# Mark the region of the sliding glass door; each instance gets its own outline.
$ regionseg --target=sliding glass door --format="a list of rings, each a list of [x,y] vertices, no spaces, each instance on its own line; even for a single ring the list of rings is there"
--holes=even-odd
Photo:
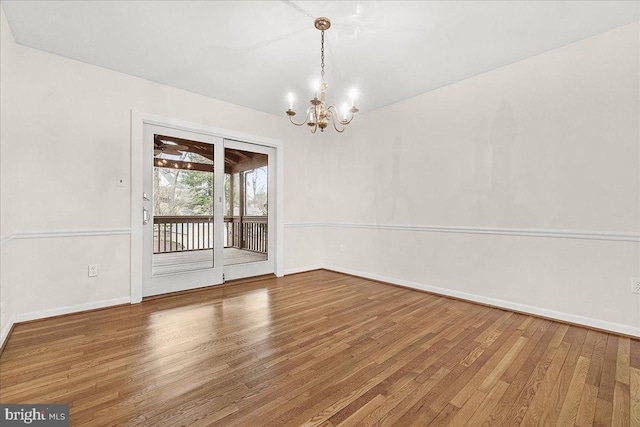
[[[226,280],[273,273],[275,269],[274,255],[275,223],[272,211],[275,204],[275,183],[271,172],[275,163],[275,149],[172,128],[144,124],[144,171],[142,204],[143,214],[143,297],[219,284]]]

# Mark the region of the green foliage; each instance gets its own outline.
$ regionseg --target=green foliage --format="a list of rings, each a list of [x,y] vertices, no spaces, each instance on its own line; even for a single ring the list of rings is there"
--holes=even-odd
[[[213,180],[213,174],[208,172],[196,171],[183,171],[180,183],[185,186],[189,197],[186,204],[191,211],[193,215],[213,215],[213,199],[214,195]]]

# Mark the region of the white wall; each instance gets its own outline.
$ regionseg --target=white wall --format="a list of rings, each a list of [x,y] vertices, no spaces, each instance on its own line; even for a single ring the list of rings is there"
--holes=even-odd
[[[324,262],[332,268],[453,295],[640,335],[640,295],[630,294],[630,277],[639,277],[640,198],[638,22],[360,116],[349,131],[349,141],[334,140],[326,146],[324,170],[326,199],[324,222],[327,245]]]
[[[12,142],[16,136],[10,133],[11,111],[8,101],[11,97],[10,92],[14,89],[15,65],[15,46],[13,37],[4,14],[0,7],[0,347],[4,341],[13,322],[13,313],[11,299],[12,253],[11,242],[4,237],[12,234],[13,228],[10,213],[10,207],[13,191],[13,166],[11,160]]]
[[[129,239],[130,215],[130,113],[135,110],[281,140],[285,143],[284,224],[321,219],[321,198],[306,195],[319,193],[319,182],[314,178],[321,162],[310,134],[290,125],[285,115],[278,117],[18,45],[3,36],[3,68],[6,44],[16,53],[12,63],[17,75],[11,90],[7,92],[3,72],[2,101],[11,112],[11,121],[2,122],[3,163],[16,165],[13,181],[3,181],[3,218],[12,218],[11,228],[1,232],[11,250],[11,309],[17,321],[129,301],[130,291]],[[319,247],[304,242],[314,238],[312,229],[286,226],[285,271],[296,271],[316,264]],[[98,264],[100,273],[97,278],[87,278],[87,266],[90,262]],[[116,176],[125,176],[127,186],[116,187]],[[5,200],[7,189],[11,196]]]

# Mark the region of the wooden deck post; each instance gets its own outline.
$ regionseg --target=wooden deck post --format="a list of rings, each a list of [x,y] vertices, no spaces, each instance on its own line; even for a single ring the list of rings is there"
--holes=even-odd
[[[235,175],[232,171],[229,175],[229,207],[230,211],[229,214],[232,218],[230,225],[231,227],[231,241],[227,243],[231,246],[236,246],[236,236],[233,218],[234,214],[234,206],[235,196],[234,192],[235,182]],[[227,238],[229,238],[229,234],[227,231]]]
[[[240,183],[239,187],[240,191],[239,204],[239,225],[240,243],[239,248],[241,249],[245,248],[245,234],[243,224],[243,218],[245,214],[245,183],[246,185],[245,178],[245,173],[240,171],[239,175],[239,179]]]

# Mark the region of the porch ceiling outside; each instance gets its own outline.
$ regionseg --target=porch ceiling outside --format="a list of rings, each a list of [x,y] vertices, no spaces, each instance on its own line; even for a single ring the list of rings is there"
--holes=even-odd
[[[230,174],[242,172],[267,166],[268,162],[268,156],[264,154],[251,152],[229,148],[225,148],[225,173]],[[174,137],[161,135],[155,135],[154,142],[156,147],[162,147],[167,143],[187,147],[178,151],[197,154],[213,162],[214,156],[211,144]],[[169,167],[180,169],[186,169],[213,172],[213,164],[193,162],[186,162],[171,158]],[[164,156],[162,152],[158,156]]]

